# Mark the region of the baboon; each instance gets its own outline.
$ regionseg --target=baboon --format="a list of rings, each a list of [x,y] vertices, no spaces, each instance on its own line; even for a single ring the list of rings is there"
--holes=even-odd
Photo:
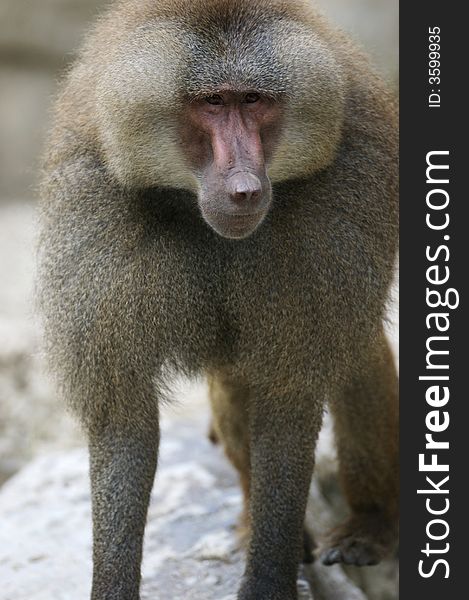
[[[206,373],[211,382],[215,429],[241,477],[250,532],[245,573],[238,594],[238,600],[296,600],[296,574],[303,551],[303,523],[316,442],[326,401],[334,415],[342,482],[352,511],[349,521],[333,532],[319,553],[324,563],[374,564],[392,548],[396,532],[398,485],[396,373],[381,324],[397,246],[397,124],[393,97],[347,37],[330,27],[307,0],[124,0],[102,18],[89,37],[61,92],[44,166],[41,209],[40,298],[48,357],[61,389],[85,427],[89,440],[93,517],[93,600],[138,600],[145,519],[157,462],[159,436],[158,405],[166,387],[167,369],[187,375]]]

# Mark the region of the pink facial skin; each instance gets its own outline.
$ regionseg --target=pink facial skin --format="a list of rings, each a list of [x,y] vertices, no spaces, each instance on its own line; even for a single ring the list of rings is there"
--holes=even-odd
[[[272,197],[271,184],[267,175],[267,166],[279,137],[282,112],[280,105],[256,92],[236,91],[229,89],[190,102],[184,115],[182,137],[185,152],[200,181],[199,205],[204,219],[221,236],[234,239],[242,239],[254,232],[268,212]]]

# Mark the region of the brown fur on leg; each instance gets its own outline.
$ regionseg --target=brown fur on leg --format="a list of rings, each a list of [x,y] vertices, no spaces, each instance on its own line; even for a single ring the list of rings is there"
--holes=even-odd
[[[368,357],[368,363],[360,375],[347,388],[343,396],[330,404],[334,415],[342,484],[352,512],[350,519],[331,533],[325,549],[320,554],[325,565],[342,562],[359,566],[375,564],[390,552],[397,537],[398,504],[399,490],[398,472],[399,462],[398,436],[399,416],[397,375],[391,351],[383,331],[379,341]]]
[[[222,443],[227,457],[236,469],[239,475],[243,498],[243,511],[240,518],[239,527],[239,532],[243,541],[249,537],[250,521],[249,511],[250,479],[249,423],[248,403],[249,391],[247,386],[226,374],[218,373],[209,376],[209,395],[212,411],[212,419],[209,436],[212,441]]]

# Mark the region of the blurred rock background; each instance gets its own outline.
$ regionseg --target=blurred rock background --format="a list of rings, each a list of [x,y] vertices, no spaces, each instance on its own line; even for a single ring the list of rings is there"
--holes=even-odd
[[[62,552],[64,536],[74,535],[65,525],[76,505],[82,503],[83,520],[74,531],[87,531],[86,461],[82,452],[83,440],[77,427],[56,399],[44,373],[39,350],[40,331],[33,315],[35,219],[34,210],[40,151],[50,120],[50,106],[60,77],[71,61],[85,30],[111,0],[0,0],[0,533],[0,600],[85,598],[77,590],[87,588],[88,579],[80,580],[80,571],[76,571],[75,593],[70,595],[43,585],[54,576],[44,568],[60,571],[64,565],[53,558]],[[319,0],[318,4],[339,24],[349,31],[369,52],[377,68],[393,87],[397,87],[398,39],[398,0]],[[217,477],[230,489],[217,506],[223,511],[223,501],[231,507],[237,500],[231,500],[233,476],[222,459],[200,440],[191,442],[186,429],[202,437],[208,419],[203,381],[196,384],[183,383],[175,393],[176,403],[165,412],[165,426],[182,451],[168,455],[168,467],[179,465],[167,476],[176,488],[184,478],[187,485],[181,493],[182,502],[191,498],[181,457],[199,448],[202,461],[210,463]],[[194,564],[206,553],[214,553],[213,561],[224,561],[233,552],[235,567],[214,594],[205,596],[199,591],[187,597],[187,585],[174,597],[221,600],[230,577],[237,577],[239,564],[235,550],[219,548],[220,540],[215,537],[205,550],[194,542],[198,536],[209,534],[211,528],[197,530],[206,520],[199,507],[199,520],[193,525],[194,549],[183,548],[176,538],[173,545],[174,553],[185,551]],[[395,564],[391,562],[373,578],[357,573],[351,574],[372,600],[393,600],[397,597],[395,587]],[[330,435],[326,430],[323,443],[321,475],[315,495],[324,493],[329,502],[316,502],[316,510],[334,513],[337,501],[331,502],[334,463]],[[325,584],[324,600],[359,600],[365,598],[358,589],[341,588],[341,569],[336,569],[337,581]],[[194,473],[192,484],[213,503],[217,498],[203,489],[208,480]],[[42,555],[39,549],[46,533],[55,522],[56,533]],[[198,570],[188,567],[187,579],[194,578],[191,589],[204,582]],[[149,592],[164,588],[171,580],[149,582]],[[59,497],[56,503],[50,503],[45,487],[57,490]],[[391,335],[396,338],[395,302],[392,306]],[[167,567],[172,555],[165,558],[153,556],[153,562]],[[30,465],[1,489],[2,484],[31,461]],[[76,544],[89,545],[88,532]],[[68,550],[69,565],[78,557]],[[18,545],[10,546],[11,536],[18,537]],[[25,522],[36,523],[36,528],[23,527]],[[64,491],[68,485],[74,489],[68,497]],[[62,573],[62,577],[73,579],[71,572]],[[20,573],[26,574],[23,583],[19,586]],[[230,508],[228,521],[237,511]]]

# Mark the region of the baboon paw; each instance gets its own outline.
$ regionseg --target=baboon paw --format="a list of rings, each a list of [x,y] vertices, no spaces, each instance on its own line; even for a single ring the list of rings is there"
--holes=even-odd
[[[319,554],[322,564],[331,565],[338,563],[357,566],[371,566],[377,564],[388,555],[394,544],[395,538],[395,527],[388,521],[377,516],[358,516],[351,519],[345,524],[332,532]]]

